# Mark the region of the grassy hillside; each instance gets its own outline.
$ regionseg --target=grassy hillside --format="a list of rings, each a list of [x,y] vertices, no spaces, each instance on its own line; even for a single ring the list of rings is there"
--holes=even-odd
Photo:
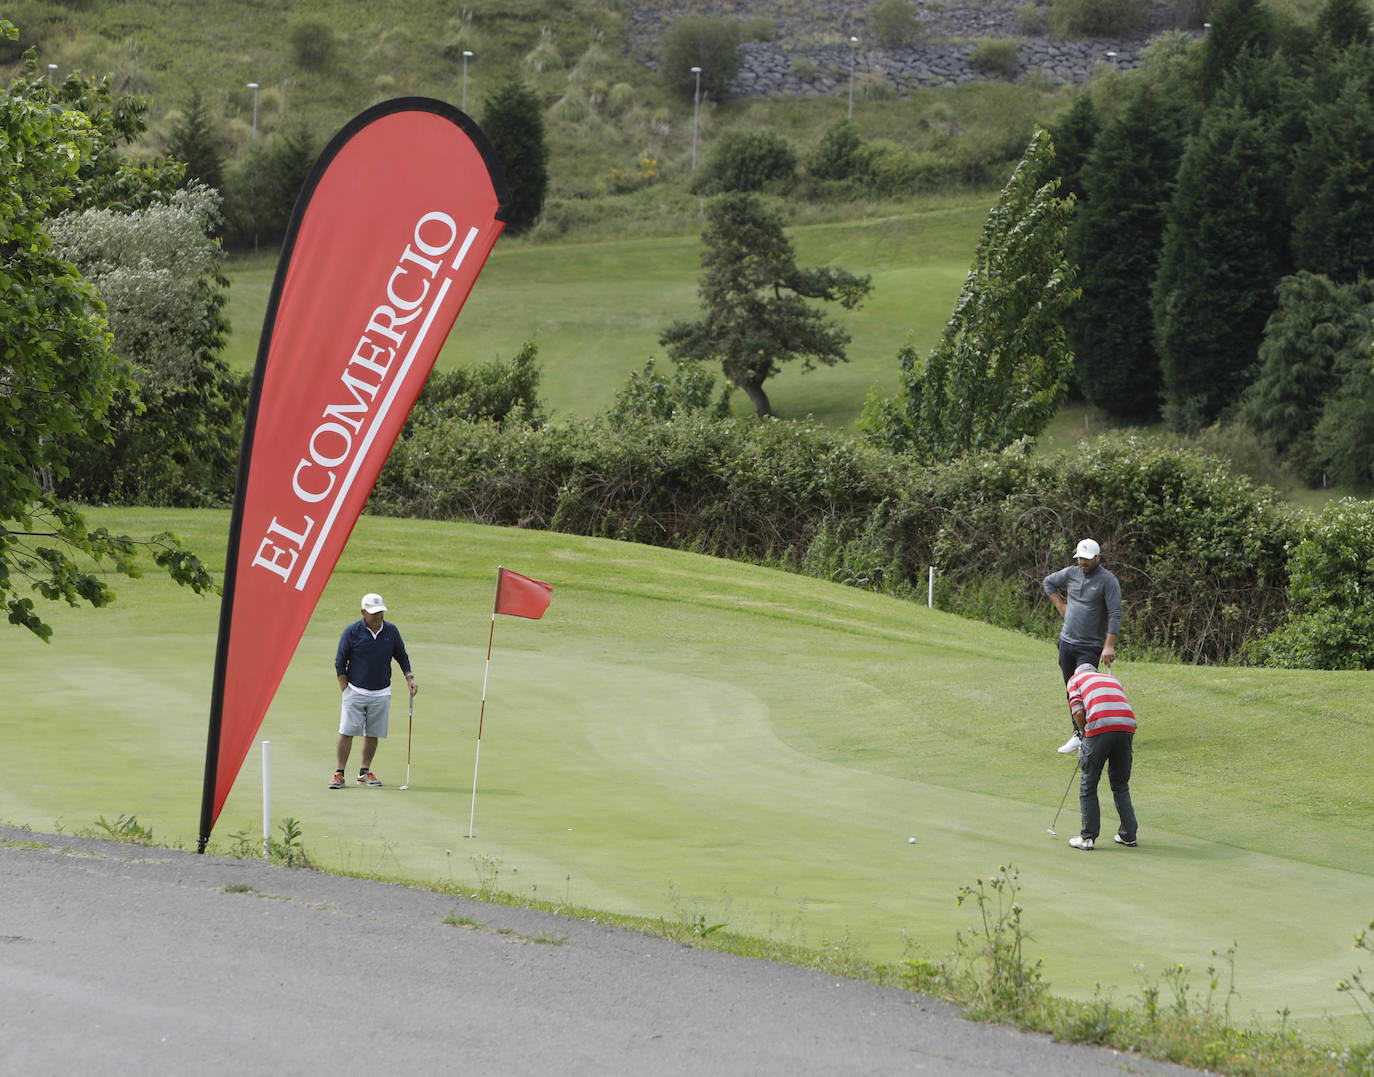
[[[674,237],[543,244],[498,243],[439,360],[440,369],[511,357],[525,339],[537,339],[544,371],[543,394],[554,414],[591,414],[605,409],[627,377],[653,355],[664,361],[657,337],[669,321],[698,315],[697,285],[701,244],[696,233]],[[988,207],[981,197],[933,201],[928,208],[889,218],[798,227],[788,230],[802,264],[832,264],[873,276],[873,294],[859,311],[836,314],[853,336],[849,363],[808,373],[790,369],[768,384],[778,415],[795,417],[811,414],[832,425],[852,424],[871,385],[895,388],[897,350],[910,333],[925,350],[936,341],[961,287]],[[262,320],[275,266],[270,256],[234,258],[228,312],[234,331],[225,357],[235,369],[250,370],[255,360]],[[740,393],[737,405],[742,415],[749,407]]]
[[[545,394],[554,412],[587,414],[605,408],[627,375],[659,352],[657,334],[669,321],[696,313],[702,203],[685,191],[691,161],[692,103],[670,96],[630,43],[628,8],[615,0],[567,0],[533,6],[518,0],[458,11],[446,5],[382,2],[201,4],[186,0],[117,0],[95,3],[19,0],[10,14],[60,77],[72,70],[110,74],[117,88],[148,96],[151,127],[144,149],[159,151],[194,90],[202,95],[222,134],[226,157],[242,157],[253,135],[253,82],[258,82],[258,139],[304,124],[322,141],[359,110],[379,99],[415,92],[461,102],[464,50],[474,53],[467,63],[467,110],[478,116],[485,96],[512,77],[536,86],[548,103],[551,186],[544,220],[529,237],[502,240],[439,364],[444,367],[510,356],[525,339],[537,338],[545,368]],[[768,386],[777,414],[850,425],[872,386],[893,387],[896,351],[909,333],[927,349],[948,317],[994,191],[984,190],[899,200],[785,205],[802,264],[832,264],[874,277],[874,294],[860,311],[839,316],[853,336],[850,365],[805,375],[790,370]],[[1014,159],[1037,121],[1046,122],[1064,106],[1068,94],[990,84],[861,101],[854,117],[863,135],[918,146],[965,141],[998,160]],[[764,127],[784,134],[803,155],[847,104],[835,98],[708,103],[699,116],[702,155],[729,125]],[[229,363],[238,370],[252,367],[273,270],[270,257],[238,255],[231,266]],[[654,180],[621,193],[611,177],[647,156],[658,162]]]
[[[978,914],[954,902],[959,889],[1010,864],[1018,869],[1031,951],[1060,995],[1132,997],[1181,963],[1201,995],[1217,955],[1236,945],[1234,1019],[1272,1022],[1279,1007],[1315,1034],[1361,1028],[1335,981],[1354,970],[1350,939],[1370,919],[1374,850],[1367,838],[1374,802],[1364,753],[1329,746],[1366,744],[1372,730],[1366,675],[1125,664],[1119,672],[1142,718],[1134,790],[1141,823],[1141,848],[1070,852],[1076,809],[1071,796],[1054,838],[1046,835],[1073,765],[1052,750],[1063,738],[1062,684],[1047,644],[899,601],[768,570],[625,544],[543,533],[365,518],[350,541],[260,732],[272,745],[274,819],[298,819],[307,851],[322,865],[410,880],[492,885],[518,895],[735,930],[897,961],[911,950],[940,957]],[[54,610],[51,645],[12,629],[4,644],[15,678],[0,723],[13,749],[12,778],[0,787],[0,820],[42,828],[84,829],[131,814],[161,842],[191,846],[196,834],[217,607],[154,575],[118,584],[119,602],[105,611]],[[403,707],[374,765],[386,787],[327,791],[339,702],[331,662],[340,627],[355,616],[358,594],[381,590],[410,648],[421,690],[416,700],[411,788],[403,792],[407,726]],[[498,562],[553,583],[553,605],[541,622],[502,617],[495,628],[473,839],[466,839],[492,590]],[[225,512],[96,511],[92,522],[146,533],[170,526],[213,560],[224,544]],[[215,831],[218,849],[261,835],[261,761],[253,750]],[[1110,947],[1083,930],[1084,909],[1114,909]]]

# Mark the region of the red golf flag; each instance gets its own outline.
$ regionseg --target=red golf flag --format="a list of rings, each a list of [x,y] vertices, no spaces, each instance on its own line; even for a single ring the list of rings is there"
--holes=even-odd
[[[552,585],[499,567],[494,613],[536,619],[540,619],[551,602]]]
[[[421,97],[382,102],[356,117],[327,145],[302,189],[286,233],[267,310],[248,406],[231,521],[212,694],[199,848],[204,846],[327,581],[432,366],[503,226],[509,191],[488,141],[470,118],[449,104]]]

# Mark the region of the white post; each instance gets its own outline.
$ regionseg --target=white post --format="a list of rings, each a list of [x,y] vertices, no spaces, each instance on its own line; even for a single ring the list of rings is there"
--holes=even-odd
[[[935,574],[935,570],[934,566],[930,566],[929,570],[928,585],[928,608],[933,608],[933,591]]]
[[[263,786],[262,792],[263,798],[263,859],[269,859],[271,828],[270,766],[270,741],[263,740],[262,747]]]

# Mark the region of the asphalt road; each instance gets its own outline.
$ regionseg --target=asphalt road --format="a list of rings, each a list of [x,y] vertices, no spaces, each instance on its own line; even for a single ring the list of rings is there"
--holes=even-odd
[[[409,888],[263,864],[0,827],[0,1017],[5,1072],[30,1077],[84,1073],[273,1075],[396,1072],[591,1075],[986,1075],[1090,1077],[1128,1073],[1185,1074],[1192,1071],[963,1020],[951,1006],[925,997],[767,962],[717,954],[555,915],[483,904]]]

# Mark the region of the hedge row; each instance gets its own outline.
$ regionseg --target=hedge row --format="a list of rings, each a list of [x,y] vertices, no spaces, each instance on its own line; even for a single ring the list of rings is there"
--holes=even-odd
[[[632,418],[531,426],[444,420],[417,424],[393,451],[372,499],[374,512],[596,535],[768,563],[890,593],[924,595],[928,568],[937,568],[940,606],[1049,636],[1056,628],[1039,581],[1070,561],[1077,539],[1091,535],[1102,544],[1105,562],[1121,578],[1126,608],[1122,646],[1168,652],[1191,662],[1229,661],[1284,622],[1288,609],[1288,549],[1300,539],[1299,520],[1273,496],[1204,454],[1153,447],[1129,438],[1105,438],[1052,458],[1033,457],[1021,446],[927,470],[842,433],[794,422],[744,422],[716,419],[697,412],[664,421]]]

